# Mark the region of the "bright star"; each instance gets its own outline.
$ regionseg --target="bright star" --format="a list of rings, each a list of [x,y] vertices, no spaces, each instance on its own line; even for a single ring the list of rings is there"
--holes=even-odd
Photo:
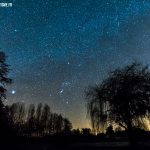
[[[14,90],[12,90],[11,93],[14,94],[17,92]]]

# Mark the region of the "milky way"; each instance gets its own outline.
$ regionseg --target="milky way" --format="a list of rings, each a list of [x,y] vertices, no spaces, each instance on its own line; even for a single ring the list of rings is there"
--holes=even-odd
[[[150,63],[150,2],[147,0],[42,0],[10,0],[12,7],[4,8],[0,7],[0,47],[5,52],[8,57],[8,62],[11,66],[12,69],[10,75],[13,79],[13,83],[8,89],[7,99],[9,103],[18,101],[22,101],[28,104],[32,102],[36,104],[40,102],[49,104],[53,112],[61,113],[72,121],[75,128],[80,127],[89,127],[88,121],[86,118],[86,102],[84,94],[85,89],[90,85],[94,85],[99,83],[106,77],[108,72],[119,66],[125,65],[135,60],[139,60],[145,63]],[[6,0],[0,2],[7,2]]]

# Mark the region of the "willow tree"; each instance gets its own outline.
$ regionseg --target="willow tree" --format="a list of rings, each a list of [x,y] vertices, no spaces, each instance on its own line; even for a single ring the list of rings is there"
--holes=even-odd
[[[86,94],[88,101],[88,113],[90,117],[92,125],[93,128],[95,132],[99,132],[101,129],[105,129],[110,123],[114,123],[126,129],[131,143],[135,142],[134,141],[133,135],[133,128],[136,127],[144,127],[146,123],[145,120],[149,119],[150,113],[150,71],[148,67],[141,64],[135,62],[130,65],[128,65],[123,68],[114,70],[114,71],[109,74],[108,78],[107,78],[100,84],[94,87],[89,88]]]

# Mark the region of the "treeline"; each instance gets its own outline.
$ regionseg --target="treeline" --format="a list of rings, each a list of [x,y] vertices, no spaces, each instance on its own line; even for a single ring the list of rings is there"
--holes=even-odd
[[[11,104],[13,105],[6,106],[9,117],[11,124],[13,124],[13,127],[17,135],[18,136],[22,136],[33,137],[33,136],[37,137],[41,137],[46,135],[63,134],[69,134],[71,133],[72,125],[70,121],[66,118],[62,117],[62,115],[61,114],[53,113],[50,108],[49,105],[40,103],[36,106],[33,104],[31,104],[27,107],[24,103],[18,102],[16,103]]]

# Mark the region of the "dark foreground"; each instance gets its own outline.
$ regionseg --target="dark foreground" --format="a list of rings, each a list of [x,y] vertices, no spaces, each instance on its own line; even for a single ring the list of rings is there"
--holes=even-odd
[[[79,144],[65,145],[61,145],[45,144],[47,145],[39,144],[17,144],[19,145],[7,144],[8,145],[1,144],[1,145],[0,149],[3,150],[64,150],[62,149],[69,150],[116,150],[114,149],[118,150],[122,150],[135,149],[142,149],[142,150],[146,149],[150,149],[150,147],[140,146],[132,148],[128,146],[119,146],[115,145],[115,143],[111,145],[110,143],[104,143],[107,145],[102,145],[98,143],[93,144],[77,143]]]
[[[47,139],[30,139],[26,140],[22,139],[12,139],[11,141],[6,139],[0,142],[0,150],[64,150],[62,149],[69,150],[118,150],[139,149],[143,150],[146,149],[150,149],[150,141],[138,142],[138,144],[133,148],[130,147],[127,140],[120,140],[116,141],[112,140],[96,141],[77,140],[72,142],[72,140],[64,140],[62,136],[62,139],[57,140]]]

